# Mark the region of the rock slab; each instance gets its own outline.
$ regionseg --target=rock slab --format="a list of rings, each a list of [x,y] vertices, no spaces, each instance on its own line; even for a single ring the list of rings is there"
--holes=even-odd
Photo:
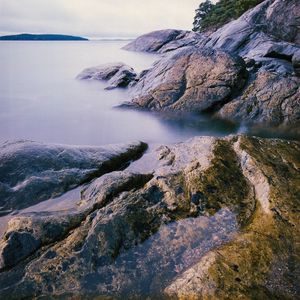
[[[211,48],[205,48],[185,47],[174,52],[155,63],[153,67],[140,79],[133,89],[132,103],[136,107],[159,111],[164,110],[201,112],[213,109],[229,101],[233,94],[243,86],[247,75],[246,67],[242,59],[219,50],[215,50]]]
[[[172,145],[163,145],[148,154],[158,165],[153,173],[137,173],[131,170],[108,173],[98,178],[83,189],[77,211],[54,215],[17,216],[11,220],[6,234],[0,244],[1,257],[10,262],[17,252],[23,254],[16,266],[8,265],[0,274],[0,297],[14,299],[40,297],[80,298],[105,298],[201,299],[205,298],[224,299],[230,297],[248,299],[273,298],[295,298],[298,292],[299,258],[297,248],[299,240],[299,219],[297,213],[299,209],[299,143],[273,139],[252,138],[244,136],[230,136],[225,138],[197,137],[185,142]],[[26,254],[9,245],[23,245],[26,240],[29,246]],[[44,225],[49,223],[55,225],[56,230]]]
[[[123,63],[112,63],[84,69],[81,73],[77,75],[77,79],[84,80],[91,80],[108,81],[108,85],[105,89],[113,89],[119,87],[126,87],[135,80],[137,75],[133,68],[128,66]]]
[[[6,142],[0,145],[0,205],[2,214],[30,206],[47,199],[58,196],[65,192],[102,174],[122,168],[130,161],[140,156],[146,148],[145,144],[139,142],[101,147],[85,146],[51,145],[28,141],[17,141],[15,142]]]

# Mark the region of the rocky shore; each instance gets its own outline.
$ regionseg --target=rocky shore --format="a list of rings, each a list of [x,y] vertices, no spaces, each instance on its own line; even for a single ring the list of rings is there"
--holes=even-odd
[[[197,137],[175,144],[163,144],[149,149],[145,142],[137,142],[99,147],[85,146],[50,145],[29,141],[13,141],[0,144],[0,222],[5,228],[0,241],[0,299],[266,299],[298,299],[300,294],[300,224],[299,220],[300,194],[300,142],[241,135],[231,135],[224,137]],[[210,35],[178,30],[161,30],[141,36],[126,46],[126,50],[158,53],[158,59],[150,69],[137,74],[131,67],[119,62],[86,69],[76,77],[80,80],[99,80],[108,82],[107,88],[128,88],[132,101],[122,106],[158,112],[191,112],[248,124],[298,130],[300,122],[300,96],[299,57],[300,49],[299,20],[300,2],[296,0],[267,0]],[[61,200],[56,209],[38,208],[38,204],[56,202]],[[57,197],[68,195],[67,203]]]
[[[164,54],[150,69],[142,72],[137,77],[133,70],[127,76],[126,84],[116,84],[112,86],[130,86],[132,101],[123,105],[128,107],[154,111],[169,111],[174,112],[191,111],[197,113],[208,113],[214,118],[220,118],[245,124],[283,128],[294,131],[295,135],[299,135],[300,113],[300,81],[299,64],[300,44],[299,31],[300,23],[299,19],[300,5],[299,0],[267,0],[244,14],[238,19],[227,24],[211,34],[203,34],[178,30],[164,30],[152,32],[138,38],[123,48],[127,50]],[[95,70],[91,69],[89,78],[94,76]],[[108,66],[100,66],[100,70],[105,70]],[[78,77],[83,79],[86,70]],[[118,64],[111,67],[112,71]],[[114,80],[118,82],[118,75]],[[122,64],[120,71],[124,68]]]
[[[49,212],[20,213],[11,218],[0,243],[1,262],[0,291],[2,299],[49,298],[71,298],[82,299],[104,297],[115,299],[165,298],[180,299],[225,298],[229,295],[237,298],[252,299],[276,298],[287,299],[298,296],[299,262],[299,182],[299,157],[300,143],[273,139],[252,138],[244,136],[230,136],[225,138],[197,137],[183,143],[161,146],[145,155],[122,172],[112,168],[81,187],[80,198],[75,200],[72,208]],[[146,148],[141,144],[133,144],[122,148],[105,149],[109,160],[115,160],[114,154],[125,155],[130,151],[139,151]],[[36,167],[46,168],[36,156],[33,162]],[[23,170],[23,176],[29,176],[32,171],[28,165]],[[26,153],[26,141],[19,153]],[[63,180],[57,184],[62,189],[65,184]],[[68,165],[63,165],[63,171],[67,172]],[[46,182],[48,178],[41,178],[41,183]],[[35,193],[34,189],[31,195],[34,200]],[[45,145],[39,151],[46,151]],[[14,207],[19,207],[21,200]]]

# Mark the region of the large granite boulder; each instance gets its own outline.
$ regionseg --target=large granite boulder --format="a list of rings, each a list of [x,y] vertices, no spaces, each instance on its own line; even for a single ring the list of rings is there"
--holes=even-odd
[[[67,191],[75,187],[107,172],[120,169],[133,159],[135,159],[141,155],[146,148],[145,144],[139,142],[101,147],[83,146],[53,145],[38,143],[30,141],[17,141],[15,142],[6,142],[0,145],[0,211],[2,214],[10,212],[10,211],[27,207],[52,197],[58,196]]]
[[[60,231],[47,229],[51,216],[19,216],[11,220],[0,246],[2,261],[10,262],[18,250],[10,245],[23,245],[27,239],[30,251],[20,259],[16,266],[7,264],[0,274],[0,296],[4,299],[42,298],[111,299],[162,299],[169,297],[176,299],[231,298],[250,299],[273,298],[296,298],[298,285],[299,258],[296,246],[299,241],[299,219],[297,213],[299,209],[299,143],[279,140],[271,140],[238,136],[224,138],[198,137],[183,143],[161,146],[130,166],[127,171],[113,172],[100,177],[84,188],[75,214],[84,216],[77,219],[69,212],[65,212],[63,217],[58,214],[53,222]]]
[[[137,83],[133,89],[131,106],[156,111],[175,111],[214,112],[220,110],[217,116],[223,118],[246,123],[272,125],[297,125],[299,121],[299,80],[294,76],[299,76],[299,61],[300,46],[299,33],[300,21],[298,17],[300,10],[300,2],[296,0],[267,0],[248,11],[237,19],[223,26],[208,36],[187,32],[180,32],[176,30],[158,31],[141,36],[125,47],[128,50],[156,52],[161,53],[172,51],[170,55],[162,57],[152,68],[137,78]],[[245,61],[249,75],[246,81],[246,72],[241,62],[234,54],[241,56]]]
[[[286,58],[290,57],[299,48],[300,42],[300,38],[299,31],[300,21],[298,17],[300,9],[300,4],[298,0],[267,0],[248,11],[239,18],[225,25],[212,34],[204,44],[211,47],[222,49],[237,53],[244,57],[250,57],[254,58],[266,56],[272,54],[278,57]]]
[[[276,126],[283,125],[281,126],[299,124],[300,120],[300,81],[299,77],[291,76],[286,76],[273,72],[261,70],[256,75],[254,79],[249,84],[240,97],[224,105],[217,115],[223,118],[246,123],[265,124]]]
[[[137,75],[133,68],[128,66],[123,63],[114,63],[110,64],[106,64],[95,67],[87,68],[83,70],[80,74],[78,74],[76,78],[82,80],[91,80],[108,81],[109,86],[105,89],[113,89],[119,87],[126,87],[133,81],[134,81]]]
[[[186,46],[194,45],[198,43],[203,38],[203,34],[196,33],[189,31],[170,29],[160,30],[148,33],[137,38],[128,44],[123,47],[123,49],[131,51],[149,52],[156,53],[164,53]]]
[[[300,36],[299,32],[300,22],[299,17],[300,5],[298,0],[267,0],[245,13],[239,18],[223,26],[211,34],[201,34],[187,31],[175,30],[163,30],[151,32],[139,37],[124,47],[125,50],[152,52],[163,53],[177,49],[181,47],[192,45],[204,46],[223,49],[228,51],[237,53],[243,57],[254,58],[267,56],[291,60],[292,55],[300,46]]]
[[[169,110],[174,111],[189,111],[198,112],[211,110],[229,101],[234,93],[243,87],[247,74],[245,65],[242,59],[219,50],[214,50],[210,48],[204,48],[202,49],[191,46],[176,51],[156,62],[150,70],[145,73],[134,87],[132,105],[138,108],[142,108],[159,111]]]

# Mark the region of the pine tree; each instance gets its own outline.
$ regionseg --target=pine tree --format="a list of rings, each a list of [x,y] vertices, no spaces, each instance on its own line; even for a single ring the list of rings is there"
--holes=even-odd
[[[216,29],[233,20],[236,19],[244,13],[244,12],[262,2],[264,0],[220,0],[214,5],[210,0],[206,0],[206,1],[200,4],[198,9],[196,10],[196,14],[194,20],[193,27],[193,31],[203,31],[207,30]]]
[[[210,0],[206,0],[206,1],[200,4],[198,9],[196,9],[196,13],[193,24],[193,31],[198,32],[196,31],[200,31],[201,27],[201,22],[211,11],[213,7],[214,6]]]

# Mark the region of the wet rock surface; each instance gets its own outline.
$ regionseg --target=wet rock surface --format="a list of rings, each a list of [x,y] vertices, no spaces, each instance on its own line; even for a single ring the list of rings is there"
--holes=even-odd
[[[40,298],[49,297],[84,299],[88,298],[137,299],[148,297],[154,299],[168,297],[183,299],[202,299],[209,296],[222,299],[230,295],[249,299],[254,295],[271,296],[279,295],[288,298],[297,295],[297,275],[299,271],[299,258],[296,246],[299,239],[299,221],[296,214],[299,209],[299,143],[280,140],[270,140],[240,136],[231,136],[225,138],[197,137],[183,143],[160,146],[151,154],[158,165],[152,173],[138,172],[131,170],[112,172],[99,177],[82,188],[81,199],[74,209],[57,213],[52,212],[18,215],[9,222],[8,228],[0,244],[2,270],[0,274],[0,296],[6,299]],[[27,253],[23,251],[23,244],[28,242]],[[15,261],[16,253],[22,254]]]
[[[299,262],[299,250],[297,244],[299,240],[299,221],[297,216],[299,212],[299,187],[296,187],[299,180],[299,144],[275,140],[249,139],[242,137],[234,146],[236,153],[240,156],[243,173],[253,185],[257,200],[256,209],[249,224],[243,228],[237,238],[225,245],[207,254],[193,267],[182,274],[165,289],[165,293],[173,299],[201,299],[209,297],[217,299],[226,299],[229,294],[231,298],[258,299],[293,299],[298,297],[299,293],[298,281],[300,268]]]
[[[84,80],[91,80],[108,81],[108,85],[105,89],[113,89],[119,87],[126,87],[133,81],[134,81],[137,75],[133,68],[128,66],[123,63],[114,63],[110,64],[107,64],[89,68],[83,70],[77,77],[77,79]]]
[[[125,167],[128,162],[140,156],[146,148],[145,144],[139,142],[101,147],[57,145],[51,145],[38,143],[30,141],[17,141],[15,142],[6,142],[0,145],[0,203],[1,207],[0,212],[3,214],[33,205],[46,199],[60,195],[65,192],[102,174]]]
[[[132,92],[133,96],[132,103],[134,107],[160,111],[164,110],[179,111],[190,111],[199,112],[213,109],[224,102],[228,102],[233,93],[243,86],[247,73],[245,65],[242,59],[228,54],[222,51],[208,48],[203,49],[192,47],[188,47],[174,52],[170,55],[155,63],[153,67],[142,77],[134,87]]]

